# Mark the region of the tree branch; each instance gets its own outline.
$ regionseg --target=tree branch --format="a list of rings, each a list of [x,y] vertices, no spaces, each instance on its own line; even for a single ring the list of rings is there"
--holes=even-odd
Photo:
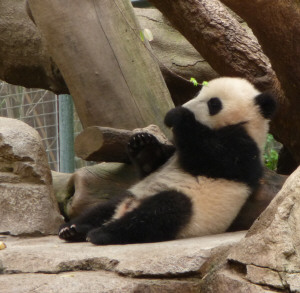
[[[220,75],[233,76],[242,76],[248,79],[255,84],[261,89],[269,89],[273,87],[273,82],[276,78],[275,74],[271,68],[268,58],[265,55],[256,39],[249,35],[248,33],[218,0],[205,0],[201,1],[195,0],[150,0],[169,20],[187,39]]]
[[[254,0],[250,1],[238,0],[222,0],[223,3],[227,5],[244,19],[254,32],[260,43],[264,51],[270,59],[272,65],[279,79],[285,95],[280,97],[280,110],[274,120],[272,129],[277,138],[286,146],[293,155],[297,162],[300,163],[300,104],[299,100],[300,86],[300,68],[299,64],[300,56],[300,2],[296,0],[287,1],[277,0],[272,1],[264,0]]]
[[[280,106],[271,128],[277,139],[287,147],[297,161],[300,162],[300,104],[297,100],[300,92],[300,67],[297,63],[300,58],[300,25],[299,1],[277,1],[257,0],[253,1],[235,0],[222,0],[231,8],[241,15],[254,31],[263,45],[264,50],[270,57],[281,81],[279,81],[260,45],[256,39],[250,36],[218,0],[150,0],[191,43],[218,73],[222,75],[244,77],[251,81],[261,90],[269,90],[276,96]],[[281,88],[282,83],[284,92]]]

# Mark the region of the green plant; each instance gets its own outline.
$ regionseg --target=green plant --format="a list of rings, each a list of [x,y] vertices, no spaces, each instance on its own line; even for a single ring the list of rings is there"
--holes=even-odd
[[[267,167],[272,170],[276,170],[278,159],[278,152],[276,148],[278,148],[278,144],[275,140],[273,136],[274,135],[268,134],[267,137],[267,139],[265,147],[264,158],[264,162],[266,166]]]
[[[195,78],[191,77],[190,80],[191,84],[192,82],[194,86],[198,86],[199,84]],[[208,84],[208,82],[207,81],[203,81],[201,85],[203,86],[207,86]]]

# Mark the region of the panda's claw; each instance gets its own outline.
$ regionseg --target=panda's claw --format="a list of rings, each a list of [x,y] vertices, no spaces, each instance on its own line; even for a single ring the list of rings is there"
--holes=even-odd
[[[66,226],[60,229],[58,234],[59,238],[66,240],[68,240],[73,237],[77,234],[76,225],[72,224],[71,226]]]
[[[144,132],[140,132],[142,133],[137,133],[132,136],[129,141],[128,146],[128,150],[130,154],[136,154],[143,150],[146,146],[151,145],[159,144],[159,143],[155,136],[151,134]]]

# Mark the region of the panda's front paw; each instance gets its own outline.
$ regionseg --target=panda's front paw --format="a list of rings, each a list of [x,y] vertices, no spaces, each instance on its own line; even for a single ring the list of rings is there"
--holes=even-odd
[[[186,108],[180,106],[172,109],[166,114],[164,122],[165,122],[166,126],[171,127],[175,127],[180,126],[183,124],[184,124],[195,121],[195,117],[193,113],[189,110]]]
[[[112,234],[108,232],[104,232],[101,228],[96,228],[98,229],[91,230],[88,234],[86,240],[91,243],[97,245],[105,245],[114,244],[113,237],[113,235]]]
[[[152,146],[157,146],[160,144],[159,143],[156,137],[153,135],[146,132],[140,132],[142,133],[137,133],[132,136],[129,141],[127,148],[129,155],[133,158],[134,158],[142,151],[147,147]]]

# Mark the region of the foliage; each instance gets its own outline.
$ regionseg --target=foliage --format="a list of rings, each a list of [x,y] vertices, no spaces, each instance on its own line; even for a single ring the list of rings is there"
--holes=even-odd
[[[198,86],[198,83],[196,79],[192,77],[190,78],[190,82],[192,82],[194,86]]]
[[[141,30],[140,33],[140,38],[144,43],[145,39],[149,41],[149,42],[153,40],[153,36],[151,31],[148,29],[143,29],[145,30]]]
[[[195,78],[191,77],[190,80],[191,84],[192,82],[194,86],[198,86],[199,84]],[[204,86],[208,85],[208,82],[207,81],[203,81],[201,85]]]
[[[265,148],[264,157],[264,162],[266,166],[267,167],[272,170],[276,170],[278,159],[278,144],[275,140],[273,136],[274,135],[268,134]]]

